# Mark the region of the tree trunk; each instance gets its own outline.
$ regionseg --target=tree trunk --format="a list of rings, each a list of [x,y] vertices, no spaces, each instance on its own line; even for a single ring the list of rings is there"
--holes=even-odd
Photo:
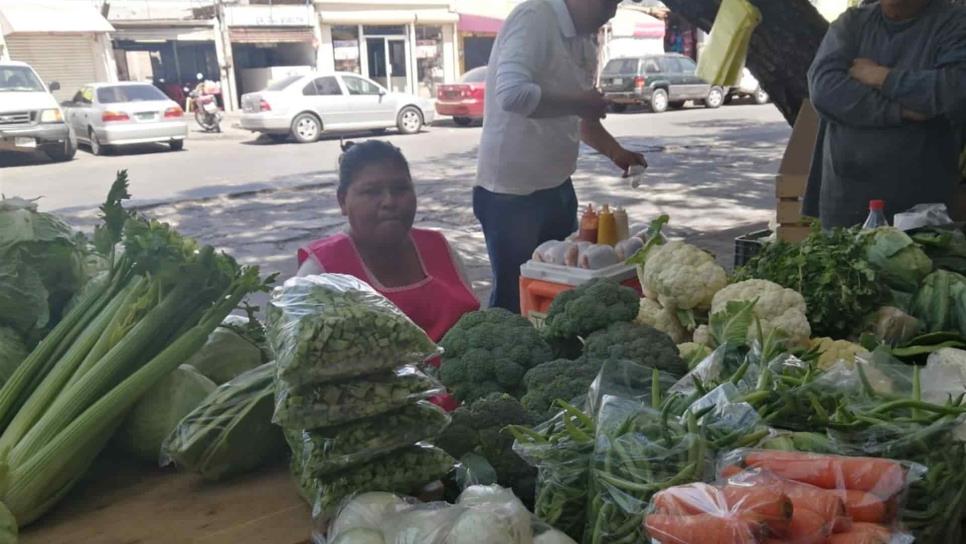
[[[808,97],[807,70],[828,27],[828,23],[811,4],[808,0],[749,0],[761,11],[762,21],[753,34],[750,44],[747,65],[789,123],[793,124],[803,100]],[[662,0],[671,10],[702,30],[709,33],[721,0]]]

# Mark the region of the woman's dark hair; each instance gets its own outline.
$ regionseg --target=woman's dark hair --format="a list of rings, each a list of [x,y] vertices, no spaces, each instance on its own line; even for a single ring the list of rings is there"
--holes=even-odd
[[[341,143],[342,154],[339,159],[339,173],[338,194],[345,194],[359,172],[365,167],[375,163],[392,163],[405,171],[407,177],[411,177],[408,162],[399,148],[387,142],[378,140],[369,140],[359,144],[350,141]]]

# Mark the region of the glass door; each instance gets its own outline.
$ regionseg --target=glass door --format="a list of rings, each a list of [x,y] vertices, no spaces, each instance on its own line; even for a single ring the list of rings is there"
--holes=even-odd
[[[385,37],[377,37],[375,38],[366,38],[367,57],[368,65],[368,77],[386,88],[390,88],[390,67],[388,61],[388,50]]]
[[[406,41],[404,38],[386,38],[386,56],[389,61],[389,78],[390,84],[386,87],[394,92],[398,92],[402,93],[407,92],[409,80],[408,59]]]
[[[411,89],[410,58],[411,52],[405,37],[399,36],[384,36],[372,37],[366,36],[367,76],[390,91],[404,93]]]

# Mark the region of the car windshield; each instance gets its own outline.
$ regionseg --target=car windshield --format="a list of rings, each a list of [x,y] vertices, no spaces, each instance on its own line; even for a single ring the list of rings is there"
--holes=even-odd
[[[486,79],[487,71],[486,67],[481,67],[469,71],[464,74],[461,81],[463,83],[483,83]]]
[[[0,92],[45,92],[45,88],[31,69],[24,66],[0,66]]]
[[[295,82],[301,80],[302,76],[295,75],[297,76],[289,76],[282,79],[274,82],[267,86],[265,90],[268,91],[281,91],[285,89]]]
[[[124,85],[122,86],[116,86],[102,87],[97,89],[97,99],[99,103],[105,104],[109,104],[131,102],[160,101],[169,99],[159,90],[151,85]]]
[[[638,59],[632,58],[627,59],[615,59],[608,62],[602,73],[605,75],[615,75],[636,73],[637,69]]]

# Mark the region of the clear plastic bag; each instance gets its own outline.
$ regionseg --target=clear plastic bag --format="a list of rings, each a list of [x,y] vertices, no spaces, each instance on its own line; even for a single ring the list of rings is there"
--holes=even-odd
[[[173,463],[180,467],[200,474],[208,479],[216,480],[247,472],[282,456],[285,450],[285,442],[280,429],[272,423],[275,363],[270,362],[244,373],[220,386],[180,422],[161,447],[161,467]]]
[[[427,399],[444,391],[443,386],[414,367],[400,367],[394,371],[360,377],[349,381],[313,384],[296,387],[282,381],[277,381],[276,402],[273,422],[289,429],[311,429],[334,426],[391,412],[416,401]]]
[[[329,382],[388,370],[409,362],[421,362],[437,354],[438,349],[425,333],[387,299],[367,285],[354,277],[335,274],[291,278],[275,290],[268,312],[268,333],[278,366],[278,377],[291,385]]]
[[[410,509],[418,503],[415,499],[399,496],[392,493],[376,491],[360,493],[345,499],[327,526],[323,526],[316,536],[317,541],[335,543],[344,534],[359,530],[378,531],[381,539],[383,526],[388,518]]]
[[[445,411],[429,402],[421,401],[379,416],[363,419],[340,426],[303,431],[288,429],[284,431],[289,447],[298,454],[309,477],[320,477],[349,467],[367,462],[375,458],[422,441],[432,441],[449,423],[451,418]]]

